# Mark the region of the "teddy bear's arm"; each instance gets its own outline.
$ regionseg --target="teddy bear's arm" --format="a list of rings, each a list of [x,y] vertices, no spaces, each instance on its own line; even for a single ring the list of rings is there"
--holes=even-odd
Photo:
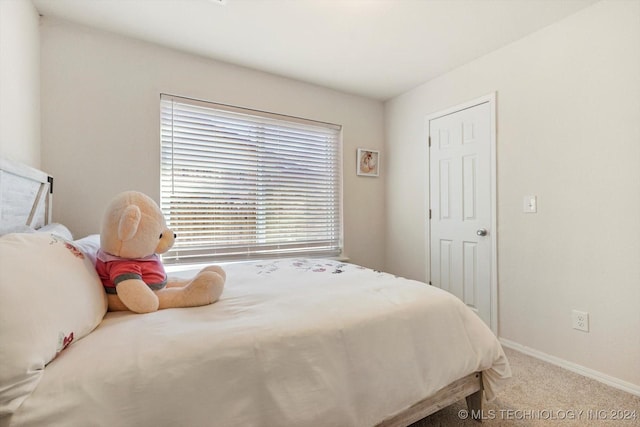
[[[148,313],[158,310],[159,302],[157,295],[140,279],[127,279],[118,283],[116,287],[117,291],[117,295],[124,305],[130,310],[137,313]]]

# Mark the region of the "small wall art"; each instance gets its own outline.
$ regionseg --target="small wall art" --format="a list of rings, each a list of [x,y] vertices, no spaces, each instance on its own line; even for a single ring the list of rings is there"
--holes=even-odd
[[[378,177],[379,175],[380,155],[379,151],[359,148],[357,151],[357,175],[362,176]]]

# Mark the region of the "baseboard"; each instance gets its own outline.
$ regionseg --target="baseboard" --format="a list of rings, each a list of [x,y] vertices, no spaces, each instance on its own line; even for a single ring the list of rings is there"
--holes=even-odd
[[[640,397],[640,386],[628,382],[612,376],[603,373],[574,363],[545,353],[528,347],[504,338],[498,338],[503,346],[520,352],[576,373],[595,380],[610,386]]]

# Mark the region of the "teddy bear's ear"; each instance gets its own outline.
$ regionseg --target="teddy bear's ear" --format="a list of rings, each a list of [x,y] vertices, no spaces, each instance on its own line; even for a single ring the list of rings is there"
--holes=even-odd
[[[132,239],[136,235],[137,229],[141,219],[141,212],[138,206],[134,205],[128,205],[124,210],[120,218],[118,229],[118,234],[119,240],[126,241]]]

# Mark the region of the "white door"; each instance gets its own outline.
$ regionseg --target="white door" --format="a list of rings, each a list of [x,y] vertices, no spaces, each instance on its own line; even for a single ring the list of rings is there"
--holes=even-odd
[[[493,303],[495,290],[492,282],[495,233],[493,206],[495,174],[493,156],[495,145],[493,131],[493,101],[487,101],[448,113],[429,119],[430,157],[430,283],[456,295],[471,308],[497,333]]]

